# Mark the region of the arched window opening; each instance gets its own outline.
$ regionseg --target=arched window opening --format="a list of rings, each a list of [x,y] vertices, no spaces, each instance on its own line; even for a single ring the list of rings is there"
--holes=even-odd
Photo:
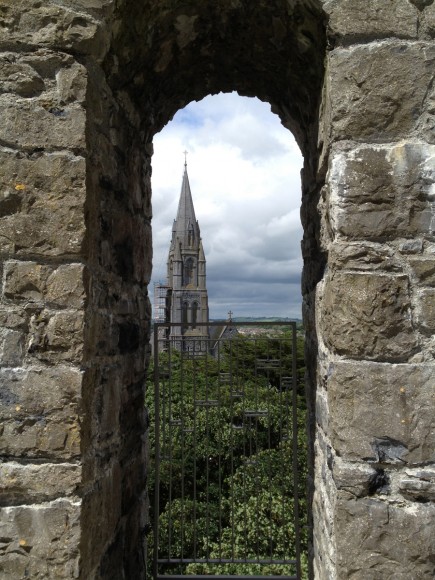
[[[194,262],[193,258],[188,258],[184,261],[183,272],[183,286],[187,286],[194,283]]]
[[[182,337],[173,332],[173,344],[177,345],[183,371],[179,384],[172,383],[171,387],[182,393],[183,403],[179,411],[171,402],[171,426],[186,422],[183,451],[199,465],[205,457],[195,455],[198,451],[194,438],[190,438],[192,424],[210,421],[214,412],[219,419],[218,431],[233,430],[244,443],[238,448],[227,438],[228,447],[212,448],[211,422],[206,434],[207,457],[204,464],[205,484],[198,482],[195,494],[186,463],[172,482],[161,481],[161,489],[172,488],[171,504],[165,496],[158,508],[166,523],[160,534],[162,558],[180,558],[170,539],[176,534],[173,512],[180,506],[194,505],[194,514],[200,514],[199,493],[205,496],[232,476],[224,467],[221,457],[232,457],[237,466],[234,476],[240,503],[254,501],[271,520],[264,530],[256,529],[255,538],[274,543],[274,556],[281,573],[292,576],[295,567],[286,560],[298,559],[299,549],[280,536],[281,527],[288,526],[295,534],[300,522],[305,531],[306,513],[295,523],[292,494],[296,483],[285,474],[293,472],[292,434],[283,436],[283,426],[291,415],[291,392],[303,399],[302,366],[293,375],[296,333],[290,338],[288,318],[301,318],[300,276],[302,268],[300,250],[302,231],[299,215],[301,154],[292,136],[262,102],[232,94],[207,98],[176,113],[174,121],[197,152],[189,157],[189,174],[203,249],[202,257],[194,258],[192,248],[180,250],[180,286],[176,290],[182,297]],[[216,114],[220,102],[226,101],[225,112],[232,110],[231,121],[215,119],[214,139],[222,136],[223,143],[219,148],[201,141],[191,128]],[[234,332],[237,317],[257,320],[267,318],[287,318],[286,336],[271,336],[258,340],[264,330],[247,326]],[[214,529],[225,530],[221,538],[208,532],[206,543],[217,546],[210,559],[232,560],[232,543],[221,539],[231,537],[231,521],[231,517],[213,520]],[[196,515],[192,515],[193,521],[185,523],[186,536],[194,538],[189,548],[183,536],[179,541],[202,561],[199,573],[213,573],[214,567],[207,568],[207,550],[196,537]],[[271,461],[277,466],[273,473],[269,470],[259,486],[271,489],[281,508],[271,517],[269,501],[246,482],[259,480],[261,472],[252,466]],[[157,182],[160,166],[166,177],[168,166],[177,159],[175,150],[171,154],[163,132],[155,141],[154,175]],[[256,540],[246,543],[247,529],[258,525],[257,513],[243,519],[242,531],[234,534],[234,542],[242,542],[245,555],[258,549]],[[210,333],[204,341],[201,289],[207,283],[211,319],[220,319],[222,324],[207,323]],[[176,201],[179,188],[179,172],[174,171],[174,183],[167,197]],[[238,562],[237,574],[260,573],[260,567],[246,568]],[[251,468],[238,463],[245,450],[250,448]],[[228,126],[240,126],[232,135],[232,147],[225,147]],[[182,240],[191,245],[194,232],[189,222]],[[298,465],[306,466],[306,447],[298,452]],[[184,481],[183,491],[175,495],[175,479]],[[247,340],[237,349],[231,342],[241,336]],[[220,490],[220,498],[231,501],[224,485]],[[213,504],[214,515],[222,513],[218,499]],[[302,408],[298,421],[303,429],[305,419]],[[201,168],[195,167],[195,156],[201,156]],[[155,216],[154,228],[161,229],[159,216]],[[262,439],[263,427],[270,433],[270,438]],[[160,146],[167,158],[159,162]],[[306,536],[302,536],[302,551],[306,551]],[[302,340],[299,336],[297,350],[302,353]],[[224,384],[230,396],[222,398]],[[168,252],[166,242],[162,247],[162,256]],[[161,405],[169,409],[169,402],[162,401]],[[185,143],[179,142],[177,149],[181,151]],[[240,410],[234,414],[234,400]],[[260,559],[271,555],[261,552]],[[276,342],[267,344],[270,337]]]

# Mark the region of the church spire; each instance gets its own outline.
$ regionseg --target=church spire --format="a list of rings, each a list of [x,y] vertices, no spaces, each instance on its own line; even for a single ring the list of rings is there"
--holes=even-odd
[[[200,235],[200,230],[195,214],[187,171],[187,161],[185,157],[183,178],[176,219],[174,221],[171,241],[168,258],[168,286],[170,290],[168,294],[168,309],[169,321],[174,323],[169,336],[178,343],[178,348],[203,352],[207,348],[208,326],[209,315],[208,310],[208,299],[206,285],[206,261]]]
[[[187,162],[185,160],[182,184],[178,207],[177,216],[174,222],[173,229],[172,248],[173,250],[177,237],[184,247],[195,245],[200,240],[200,233],[198,223],[196,219],[187,171]]]

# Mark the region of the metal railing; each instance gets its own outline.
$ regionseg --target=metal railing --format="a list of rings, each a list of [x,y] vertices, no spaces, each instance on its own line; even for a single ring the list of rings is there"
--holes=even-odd
[[[181,334],[178,324],[158,323],[154,325],[155,456],[153,576],[155,580],[183,578],[266,578],[301,579],[298,462],[298,443],[297,344],[296,323],[201,323]]]

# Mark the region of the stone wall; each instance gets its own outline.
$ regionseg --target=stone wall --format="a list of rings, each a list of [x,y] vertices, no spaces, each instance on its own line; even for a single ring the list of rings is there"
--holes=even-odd
[[[434,355],[433,299],[435,142],[434,76],[435,66],[435,6],[433,2],[373,2],[331,1],[323,4],[329,15],[328,31],[332,50],[328,52],[321,125],[327,175],[322,195],[322,245],[328,255],[328,267],[316,293],[317,334],[319,339],[314,520],[315,578],[430,578],[435,574],[434,501],[435,484]]]
[[[316,579],[427,578],[434,576],[435,471],[434,452],[435,211],[434,207],[435,141],[434,67],[435,3],[430,0],[214,0],[160,0],[0,0],[0,124],[0,253],[2,278],[0,310],[0,449],[0,576],[8,578],[145,578],[143,536],[147,523],[144,382],[147,363],[150,312],[147,290],[151,266],[151,161],[153,137],[181,107],[208,94],[232,90],[268,101],[297,139],[304,154],[302,216],[304,227],[304,315],[307,334],[309,425],[311,441],[310,488],[313,501],[312,573]]]

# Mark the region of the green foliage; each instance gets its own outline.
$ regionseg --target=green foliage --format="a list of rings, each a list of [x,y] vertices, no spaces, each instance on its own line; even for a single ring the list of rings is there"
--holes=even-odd
[[[262,560],[295,558],[294,496],[293,463],[297,462],[299,470],[298,501],[302,552],[306,551],[306,502],[305,497],[306,463],[305,402],[301,385],[304,371],[302,338],[297,340],[297,374],[298,378],[297,407],[297,457],[293,456],[292,390],[283,386],[282,377],[292,375],[292,345],[289,334],[281,331],[279,339],[261,338],[254,341],[241,337],[229,341],[217,360],[209,356],[186,359],[176,351],[159,354],[160,419],[162,423],[159,499],[159,545],[162,551],[186,558],[215,559],[255,559],[259,554]],[[197,563],[183,568],[186,574],[212,574],[279,575],[294,574],[295,568],[289,565],[244,563]],[[147,390],[147,404],[152,425],[154,421],[154,390],[150,380]],[[259,366],[259,361],[281,360],[280,367]],[[149,478],[150,496],[154,495],[154,478],[151,472]],[[150,449],[155,447],[154,431],[150,431]],[[170,573],[181,573],[181,568],[171,567]],[[305,570],[307,558],[303,555],[302,562]],[[149,545],[155,541],[150,533]],[[169,569],[162,565],[161,574]]]

